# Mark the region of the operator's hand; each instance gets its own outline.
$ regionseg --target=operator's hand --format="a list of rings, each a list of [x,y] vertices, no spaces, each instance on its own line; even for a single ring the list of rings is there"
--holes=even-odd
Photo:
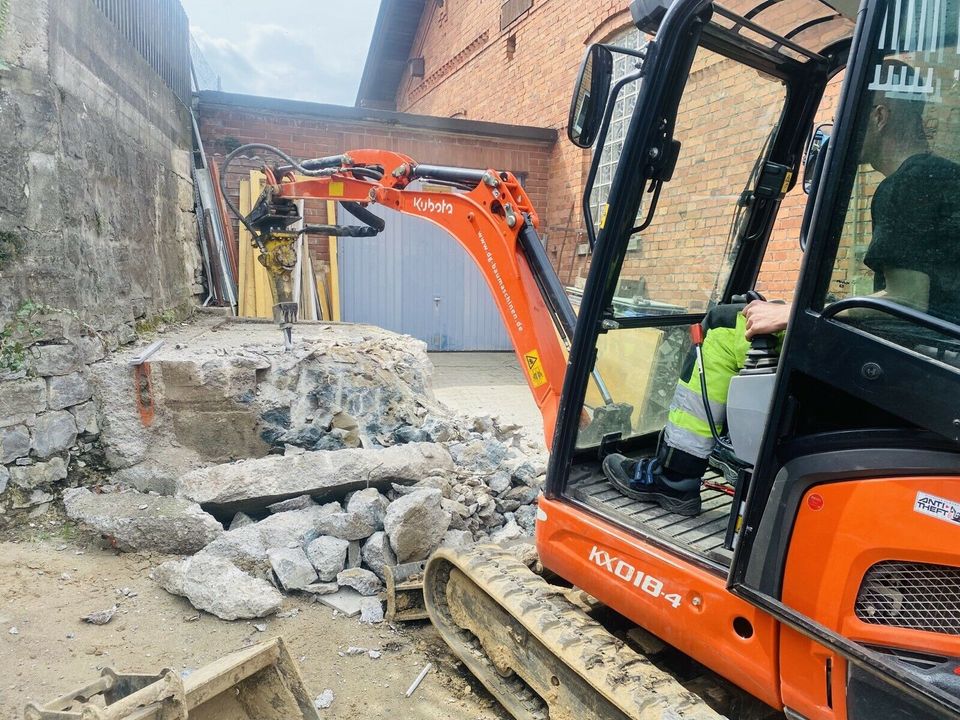
[[[784,330],[787,326],[792,306],[787,304],[754,300],[744,308],[743,313],[747,321],[745,334],[747,339],[751,339],[757,335],[771,334]]]

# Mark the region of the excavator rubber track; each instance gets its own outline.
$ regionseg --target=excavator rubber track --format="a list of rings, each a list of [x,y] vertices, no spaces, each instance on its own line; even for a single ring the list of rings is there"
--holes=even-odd
[[[588,718],[651,720],[716,720],[723,717],[648,659],[630,649],[565,597],[566,589],[549,584],[501,546],[483,544],[459,550],[442,548],[432,556],[425,571],[424,596],[430,619],[454,652],[516,720],[584,720]]]

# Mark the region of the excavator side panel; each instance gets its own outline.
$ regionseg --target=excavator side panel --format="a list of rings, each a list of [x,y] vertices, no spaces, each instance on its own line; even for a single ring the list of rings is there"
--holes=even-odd
[[[790,541],[784,576],[782,602],[839,634],[874,648],[944,658],[960,658],[960,599],[955,590],[960,578],[955,566],[960,523],[949,508],[960,503],[960,488],[955,477],[907,477],[903,478],[850,480],[815,486],[807,491],[800,505]],[[846,691],[846,663],[831,651],[791,630],[784,629],[780,652],[784,704],[811,719],[848,718]],[[947,668],[944,679],[949,683],[956,671]],[[864,715],[850,712],[851,720],[863,720]],[[897,522],[884,522],[883,517],[896,516]]]
[[[543,566],[587,591],[613,609],[720,674],[773,707],[780,707],[778,659],[778,623],[751,605],[729,594],[725,586],[725,576],[693,564],[570,504],[540,497],[536,530],[537,546]]]

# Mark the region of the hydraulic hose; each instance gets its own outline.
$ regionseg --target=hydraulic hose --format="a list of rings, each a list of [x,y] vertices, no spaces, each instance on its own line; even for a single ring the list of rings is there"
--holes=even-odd
[[[236,148],[226,156],[221,167],[220,176],[220,189],[228,208],[246,228],[250,232],[254,239],[258,238],[259,234],[240,212],[231,200],[227,192],[227,169],[234,159],[241,154],[251,150],[260,150],[272,153],[284,160],[292,168],[304,175],[314,177],[323,175],[328,172],[327,167],[317,167],[313,169],[306,167],[278,148],[274,146],[262,143],[248,143]],[[340,160],[343,156],[335,156]]]

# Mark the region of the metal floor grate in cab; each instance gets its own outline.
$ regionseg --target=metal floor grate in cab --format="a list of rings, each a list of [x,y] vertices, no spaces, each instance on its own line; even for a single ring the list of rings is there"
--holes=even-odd
[[[669,512],[652,502],[640,502],[624,495],[604,477],[593,475],[570,486],[572,497],[587,505],[602,511],[627,527],[635,527],[645,532],[683,546],[696,553],[722,564],[729,564],[731,553],[723,548],[733,498],[718,490],[705,488],[701,490],[702,511],[697,517],[688,517]],[[706,475],[705,479],[719,482],[723,478],[712,472]]]

